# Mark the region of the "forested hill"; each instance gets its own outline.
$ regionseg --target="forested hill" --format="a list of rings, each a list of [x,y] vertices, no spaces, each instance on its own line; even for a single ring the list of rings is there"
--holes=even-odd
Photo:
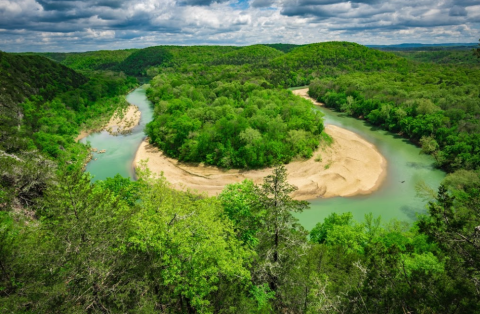
[[[86,83],[88,79],[83,75],[65,66],[50,60],[41,56],[31,55],[18,55],[6,53],[0,51],[0,104],[3,106],[12,106],[20,103],[30,96],[35,95],[41,96],[46,100],[52,99],[56,94],[67,91]]]
[[[290,44],[286,44],[278,43],[276,44],[263,44],[266,46],[276,49],[285,53],[287,53],[298,47],[302,46],[303,45]]]
[[[353,43],[345,42],[327,42],[321,43],[311,44],[299,47],[284,55],[271,61],[270,66],[272,72],[270,80],[273,84],[289,87],[308,85],[310,81],[317,77],[334,76],[349,72],[358,71],[377,71],[394,68],[398,71],[405,71],[412,66],[411,62],[394,54],[371,49],[364,46]]]
[[[68,148],[73,146],[73,139],[78,133],[83,124],[90,124],[101,117],[110,114],[120,105],[126,102],[116,97],[125,93],[136,84],[136,79],[127,77],[123,74],[101,71],[79,73],[72,69],[39,55],[12,54],[0,52],[0,152],[20,154],[37,149],[51,157],[69,156]],[[88,60],[90,56],[84,56]]]
[[[226,64],[236,65],[265,63],[275,58],[282,56],[283,54],[282,52],[273,48],[268,47],[264,45],[254,45],[252,46],[247,46],[235,51],[233,51],[211,61],[211,63],[215,65]]]
[[[20,55],[37,55],[45,57],[57,62],[77,71],[109,70],[114,70],[123,60],[139,49],[128,49],[124,50],[108,50],[84,52],[64,53],[24,53]]]

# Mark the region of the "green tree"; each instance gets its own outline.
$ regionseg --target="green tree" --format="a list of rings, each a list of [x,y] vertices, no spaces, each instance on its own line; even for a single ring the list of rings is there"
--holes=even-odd
[[[258,284],[267,283],[271,291],[276,293],[275,307],[277,311],[283,307],[298,307],[298,297],[296,291],[301,283],[301,279],[296,272],[296,267],[309,247],[306,237],[307,233],[298,223],[291,212],[300,212],[309,207],[307,201],[299,201],[292,199],[290,195],[297,188],[287,183],[287,172],[284,166],[279,166],[274,169],[272,174],[264,178],[264,182],[258,190],[258,205],[266,211],[263,228],[258,231],[259,242],[256,248],[257,255],[253,268],[253,283]],[[306,293],[302,289],[301,294]]]

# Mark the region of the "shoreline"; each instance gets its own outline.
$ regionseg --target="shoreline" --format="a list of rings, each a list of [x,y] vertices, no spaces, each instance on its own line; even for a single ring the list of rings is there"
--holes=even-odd
[[[308,95],[308,92],[309,88],[304,88],[300,89],[294,90],[292,92],[293,94],[304,98],[311,101],[314,105],[319,106],[324,106],[324,104],[316,100]]]
[[[386,160],[373,145],[351,131],[330,125],[326,127],[326,131],[335,141],[329,146],[324,145],[318,148],[310,159],[294,161],[285,165],[288,173],[288,182],[298,187],[298,190],[291,194],[293,198],[299,200],[308,200],[340,196],[344,197],[369,194],[379,188],[386,176]],[[133,165],[135,170],[141,162],[147,160],[146,165],[154,173],[158,174],[162,173],[174,188],[195,190],[213,196],[218,195],[223,189],[225,185],[249,179],[253,180],[255,184],[261,184],[264,177],[270,174],[273,168],[267,168],[255,170],[248,170],[234,169],[228,170],[202,164],[180,162],[164,155],[159,149],[148,143],[146,138],[140,145],[136,153]],[[315,161],[320,154],[322,161]],[[349,157],[356,151],[355,157]]]
[[[139,124],[141,116],[141,113],[136,105],[129,104],[129,106],[125,108],[116,110],[108,121],[102,127],[98,129],[82,130],[75,140],[77,142],[90,135],[90,134],[105,131],[114,136],[121,134],[128,134],[133,128]]]
[[[123,125],[118,125],[112,124],[112,120],[117,116],[117,111],[121,108],[117,108],[114,112],[108,121],[102,127],[94,129],[81,130],[79,134],[75,137],[74,141],[77,142],[88,136],[93,133],[97,133],[106,130],[108,126],[118,128],[123,128],[125,131],[125,126],[127,123],[127,121],[122,121]],[[138,116],[138,121],[132,126],[127,130],[126,131],[127,133],[137,125],[140,123],[141,112],[139,118]],[[126,96],[131,93],[138,88],[142,86],[148,84],[144,84],[133,88],[124,95],[126,99]],[[129,103],[128,102],[129,105],[126,110],[130,110],[130,107],[136,107],[138,110],[138,107]],[[110,133],[114,136],[115,134]]]
[[[374,145],[355,133],[333,125],[326,125],[325,132],[334,140],[330,146],[322,142],[311,158],[293,161],[285,165],[288,173],[288,182],[298,187],[298,190],[291,194],[293,198],[299,200],[310,200],[319,198],[344,197],[369,194],[379,189],[386,177],[387,171],[387,162]],[[146,161],[146,165],[152,173],[158,174],[162,173],[174,188],[182,190],[188,189],[197,191],[212,196],[218,195],[226,185],[249,179],[256,184],[261,184],[264,177],[270,174],[273,168],[266,168],[255,170],[233,169],[228,170],[206,165],[202,163],[186,163],[167,157],[156,147],[148,143],[148,137],[137,148],[132,168],[136,169],[142,161]],[[319,107],[323,105],[308,96],[308,88],[291,91],[297,95],[309,100]]]

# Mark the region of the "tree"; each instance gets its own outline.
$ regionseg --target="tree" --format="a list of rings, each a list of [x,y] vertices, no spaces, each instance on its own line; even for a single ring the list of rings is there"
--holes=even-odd
[[[258,234],[259,243],[256,247],[257,256],[252,270],[254,284],[259,285],[267,283],[270,290],[275,292],[275,306],[277,310],[283,307],[293,307],[298,306],[297,288],[302,285],[302,279],[296,273],[301,259],[305,254],[309,247],[307,240],[307,233],[292,214],[292,212],[301,212],[308,207],[308,202],[293,200],[290,195],[297,188],[287,182],[287,172],[284,166],[279,166],[274,169],[272,174],[264,178],[264,182],[257,190],[258,206],[265,210],[264,223]],[[299,291],[302,295],[304,290]]]
[[[476,296],[477,301],[480,297],[480,197],[480,185],[471,182],[468,186],[464,186],[464,190],[454,191],[455,196],[442,185],[439,187],[437,196],[435,201],[429,203],[429,215],[422,217],[418,224],[421,231],[427,235],[433,240],[438,243],[444,252],[449,255],[448,264],[448,269],[452,272],[451,276],[456,280],[461,281],[464,288],[464,297],[471,293]]]
[[[151,175],[147,169],[139,170],[139,177],[143,182],[140,191],[141,200],[137,205],[138,210],[132,218],[128,239],[129,244],[126,248],[126,254],[135,261],[136,267],[131,271],[146,286],[145,290],[156,305],[155,309],[172,309],[176,312],[190,312],[209,313],[213,312],[214,295],[220,284],[246,286],[250,279],[250,274],[246,268],[253,252],[247,247],[241,246],[240,241],[236,239],[232,224],[224,215],[220,203],[214,198],[210,198],[188,192],[177,191],[171,188],[163,176],[157,177]]]

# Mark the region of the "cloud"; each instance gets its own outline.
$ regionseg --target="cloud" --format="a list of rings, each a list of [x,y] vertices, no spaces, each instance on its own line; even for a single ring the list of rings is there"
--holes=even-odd
[[[465,7],[457,6],[455,6],[451,8],[449,14],[451,16],[467,16],[467,12]]]
[[[275,4],[275,0],[253,0],[251,4],[252,7],[255,8],[261,8],[270,7]]]
[[[476,42],[480,36],[480,5],[477,0],[247,0],[22,0],[0,0],[0,50],[11,51],[82,51],[87,50],[132,48],[166,44],[214,44],[243,45],[259,43],[305,43],[334,40],[354,41],[365,44],[382,44],[408,42]]]
[[[180,5],[201,6],[209,6],[214,3],[222,3],[228,1],[226,0],[182,0],[177,3]]]

